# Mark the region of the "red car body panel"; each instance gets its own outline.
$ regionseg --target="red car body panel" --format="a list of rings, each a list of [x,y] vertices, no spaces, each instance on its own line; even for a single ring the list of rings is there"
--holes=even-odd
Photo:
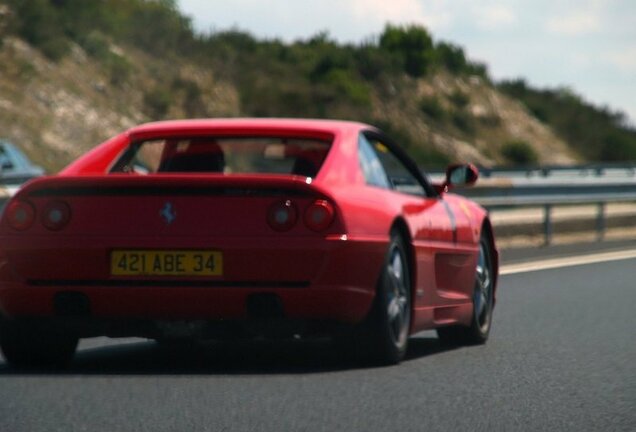
[[[463,197],[446,193],[441,196],[421,197],[367,185],[358,161],[358,135],[373,127],[359,123],[315,120],[252,119],[163,121],[136,127],[109,140],[87,153],[55,176],[33,180],[18,192],[11,202],[27,201],[34,206],[37,219],[49,203],[62,201],[70,207],[70,222],[62,230],[50,230],[37,220],[29,229],[17,230],[10,226],[5,212],[0,223],[0,312],[5,318],[55,317],[55,295],[67,291],[80,292],[89,299],[91,316],[99,318],[170,319],[245,319],[247,298],[254,293],[269,293],[278,296],[287,317],[356,323],[364,319],[372,306],[392,227],[400,226],[407,236],[412,272],[413,315],[411,333],[453,323],[470,324],[478,245],[484,228],[490,228],[485,210]],[[302,137],[330,140],[332,147],[314,179],[294,175],[205,173],[136,175],[109,172],[114,162],[133,142],[159,137],[202,136],[215,135]],[[110,255],[114,249],[211,249],[223,252],[223,275],[186,277],[111,276]],[[267,210],[280,200],[290,200],[297,209],[301,219],[289,231],[277,232],[268,225]],[[315,200],[327,200],[335,209],[335,219],[327,229],[316,233],[301,222],[303,213]],[[168,199],[177,211],[175,223],[165,224],[159,213]]]

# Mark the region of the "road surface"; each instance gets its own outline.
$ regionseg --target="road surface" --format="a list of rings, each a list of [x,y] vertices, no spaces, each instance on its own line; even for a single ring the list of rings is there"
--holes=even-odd
[[[636,431],[636,258],[626,258],[598,263],[564,265],[548,269],[502,275],[491,337],[488,345],[447,350],[439,345],[433,331],[413,336],[407,358],[401,365],[390,367],[361,366],[345,361],[325,341],[225,344],[179,350],[166,350],[143,340],[112,341],[102,338],[84,342],[70,370],[63,373],[15,373],[0,362],[0,431],[344,431],[438,431],[481,430]],[[522,253],[503,254],[506,261],[531,261],[543,252],[539,250]]]

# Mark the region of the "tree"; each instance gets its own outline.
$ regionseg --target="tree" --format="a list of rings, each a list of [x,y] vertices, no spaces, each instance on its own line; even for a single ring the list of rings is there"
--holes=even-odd
[[[427,30],[423,27],[414,25],[406,26],[395,26],[388,24],[380,37],[380,48],[390,55],[394,56],[405,72],[412,77],[419,77],[423,76],[427,73],[433,53],[433,42],[431,37]]]
[[[461,47],[445,42],[441,42],[436,45],[435,51],[438,62],[451,72],[458,74],[464,71],[467,65],[466,58],[463,50]]]

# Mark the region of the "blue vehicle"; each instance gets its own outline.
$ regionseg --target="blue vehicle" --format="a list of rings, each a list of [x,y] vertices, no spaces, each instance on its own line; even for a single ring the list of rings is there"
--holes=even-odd
[[[18,186],[32,178],[40,176],[45,173],[43,168],[34,164],[14,145],[5,140],[0,140],[0,184],[8,186]]]
[[[6,202],[17,190],[22,184],[31,179],[46,174],[43,168],[34,164],[14,145],[4,140],[0,140],[0,213]]]

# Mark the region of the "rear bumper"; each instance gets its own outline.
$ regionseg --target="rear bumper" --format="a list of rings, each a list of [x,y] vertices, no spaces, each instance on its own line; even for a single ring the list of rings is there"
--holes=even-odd
[[[165,278],[157,279],[104,277],[103,264],[96,266],[94,273],[84,267],[68,273],[65,278],[45,276],[60,276],[60,265],[72,266],[78,255],[76,246],[66,259],[62,248],[56,255],[56,263],[49,273],[40,268],[31,273],[32,278],[18,277],[16,269],[11,269],[11,248],[0,263],[0,311],[5,318],[36,317],[57,317],[67,313],[59,310],[59,296],[65,293],[77,293],[87,300],[87,309],[81,313],[94,318],[169,320],[240,320],[248,318],[247,305],[250,297],[259,294],[270,294],[279,298],[285,318],[329,320],[352,323],[362,320],[370,309],[375,293],[375,288],[386,250],[386,239],[354,239],[342,237],[300,242],[296,239],[285,243],[278,241],[274,247],[261,241],[249,245],[217,241],[230,263],[236,257],[241,257],[242,266],[222,277],[198,278]],[[15,254],[23,260],[29,257],[27,251],[21,250]],[[41,252],[35,252],[38,261],[45,255]],[[69,274],[79,276],[70,279]],[[41,250],[50,249],[50,244]]]
[[[69,287],[35,287],[12,284],[4,284],[0,290],[0,303],[4,317],[12,318],[23,316],[37,317],[52,317],[62,313],[55,308],[57,294],[64,293],[82,293],[88,300],[87,312],[92,316],[106,318],[175,319],[238,319],[247,318],[247,302],[249,297],[256,294],[272,294],[279,298],[282,303],[284,315],[289,318],[330,319],[342,321],[357,321],[365,316],[373,299],[373,292],[365,288],[341,286],[331,287],[283,288],[269,287],[248,288],[170,287],[89,287],[85,286]]]

